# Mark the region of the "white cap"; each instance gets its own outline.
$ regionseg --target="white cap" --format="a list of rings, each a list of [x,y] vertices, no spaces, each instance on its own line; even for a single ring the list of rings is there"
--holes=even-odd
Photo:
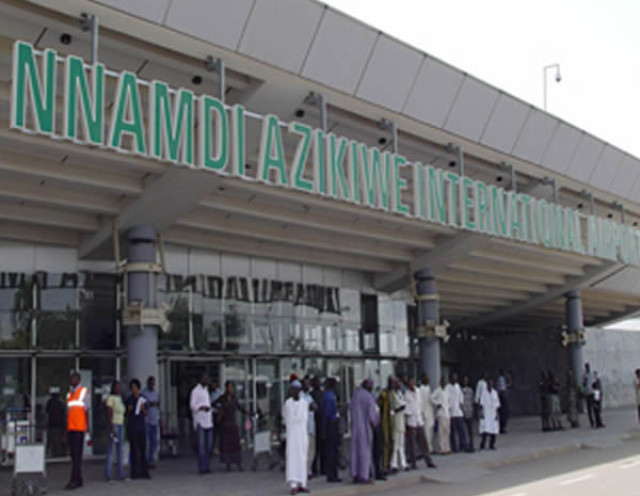
[[[56,386],[53,386],[49,388],[49,393],[52,394],[59,394],[60,392],[60,388]]]

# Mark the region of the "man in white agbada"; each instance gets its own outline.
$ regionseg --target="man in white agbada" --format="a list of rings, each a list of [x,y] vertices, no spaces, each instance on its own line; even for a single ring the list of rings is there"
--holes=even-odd
[[[492,380],[488,380],[486,389],[483,393],[480,399],[480,405],[482,409],[480,414],[479,431],[481,434],[481,439],[480,450],[485,449],[487,436],[490,438],[490,449],[495,450],[496,435],[500,432],[499,414],[500,402],[497,391],[494,389]]]
[[[419,391],[421,398],[422,412],[422,416],[424,424],[424,428],[428,446],[430,452],[434,451],[433,441],[435,420],[433,410],[433,406],[431,402],[431,391],[428,374],[423,374],[422,381]]]
[[[405,456],[405,436],[406,432],[405,421],[405,413],[406,403],[398,380],[393,379],[393,389],[390,393],[390,408],[392,421],[393,443],[393,448],[390,465],[392,473],[397,473],[399,469],[404,470],[408,467]]]
[[[440,382],[440,386],[432,393],[431,400],[436,410],[436,416],[438,424],[438,444],[440,454],[451,454],[450,439],[450,410],[451,400],[449,392],[446,388],[446,380],[444,376],[442,376]]]
[[[294,495],[300,492],[308,493],[307,483],[308,469],[307,463],[308,449],[308,426],[309,404],[300,397],[301,383],[295,379],[290,385],[290,396],[286,401],[283,407],[283,417],[286,429],[286,480],[289,484],[291,489],[290,494]]]

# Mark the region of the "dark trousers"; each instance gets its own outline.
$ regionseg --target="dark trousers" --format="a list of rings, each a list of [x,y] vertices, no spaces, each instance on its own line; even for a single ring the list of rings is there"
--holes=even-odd
[[[468,437],[468,445],[470,449],[474,449],[473,432],[473,417],[468,417],[470,418],[465,417],[464,422],[466,429]]]
[[[540,411],[542,427],[542,431],[547,431],[550,429],[549,414],[549,400],[548,395],[540,395]],[[591,417],[590,409],[589,414]]]
[[[324,446],[325,450],[324,460],[325,458],[325,468],[326,476],[328,481],[333,481],[338,479],[338,468],[339,456],[340,440],[338,420],[327,421]]]
[[[604,427],[601,417],[602,402],[600,401],[595,401],[594,399],[593,404],[593,412],[595,424],[596,427],[601,428],[599,427]]]
[[[128,432],[128,437],[130,445],[130,475],[132,479],[145,478],[149,478],[148,466],[146,452],[146,434],[145,430],[136,431],[132,430]]]
[[[510,410],[509,405],[508,396],[506,392],[499,393],[500,406],[499,413],[500,433],[506,433],[507,424],[510,414]]]
[[[416,444],[421,452],[426,463],[428,464],[432,462],[429,454],[428,445],[423,426],[415,427],[406,426],[406,436],[409,467],[416,468],[417,466],[417,459]]]
[[[46,448],[48,456],[53,457],[59,457],[65,455],[63,440],[63,427],[54,426],[47,429],[47,444]]]
[[[595,395],[591,394],[586,396],[586,400],[587,412],[590,424],[591,427],[595,427],[597,424],[595,418],[595,401],[594,396]]]
[[[82,459],[85,433],[81,431],[68,431],[67,436],[67,441],[71,458],[71,468],[70,483],[78,485],[83,485],[82,470]]]
[[[316,428],[316,440],[315,453],[314,458],[312,464],[312,473],[314,476],[319,474],[324,475],[325,473],[324,450],[324,439],[321,428]]]
[[[468,450],[469,448],[465,431],[464,421],[463,417],[451,417],[450,421],[450,442],[452,451],[457,452],[463,450]]]
[[[495,449],[496,436],[497,435],[493,434],[482,433],[480,449],[484,449],[486,445],[486,440],[488,436],[490,440],[490,447],[491,449]]]
[[[372,457],[374,468],[376,478],[382,478],[384,475],[384,471],[382,465],[383,442],[383,438],[381,426],[379,425],[373,429]]]

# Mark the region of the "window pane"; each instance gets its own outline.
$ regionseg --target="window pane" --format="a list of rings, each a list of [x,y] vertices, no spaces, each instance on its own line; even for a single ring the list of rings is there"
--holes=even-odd
[[[85,280],[84,287],[79,290],[81,317],[80,342],[81,348],[99,350],[116,349],[117,317],[116,292],[118,277],[111,274],[98,274],[88,273]]]
[[[63,440],[63,435],[66,430],[66,397],[69,387],[70,372],[75,366],[75,360],[72,356],[63,358],[37,358],[36,371],[37,410],[47,414],[47,419],[42,427],[47,430],[47,445],[48,456],[58,457],[68,455],[67,447]],[[88,386],[83,380],[83,385]]]
[[[7,349],[24,349],[29,347],[31,339],[31,326],[33,315],[33,278],[25,273],[4,273],[0,274],[0,348]]]
[[[112,383],[115,378],[115,358],[95,357],[88,357],[80,359],[80,369],[83,374],[83,384],[90,388],[92,409],[91,409],[93,449],[93,454],[106,454],[108,445],[109,433],[109,429],[106,411],[104,402],[110,391]],[[91,371],[91,378],[87,377],[85,370]],[[122,390],[126,390],[125,386]]]

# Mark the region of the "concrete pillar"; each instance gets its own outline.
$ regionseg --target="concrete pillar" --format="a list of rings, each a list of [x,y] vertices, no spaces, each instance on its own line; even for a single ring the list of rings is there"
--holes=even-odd
[[[144,387],[148,376],[158,377],[157,359],[158,339],[158,330],[156,326],[127,326],[127,375],[128,381],[136,377]],[[156,260],[156,232],[152,225],[142,224],[131,227],[127,234],[127,264],[139,263],[154,264]],[[127,290],[128,303],[135,301],[140,301],[143,307],[155,307],[157,298],[156,275],[147,270],[137,270],[133,269],[128,271]]]
[[[582,304],[579,290],[572,290],[565,294],[566,300],[565,304],[567,332],[571,334],[577,332],[583,328],[583,319]],[[574,373],[576,380],[580,381],[583,373],[584,366],[583,345],[578,342],[573,342],[568,345],[568,353],[569,365]]]
[[[414,277],[416,281],[416,289],[418,297],[418,305],[419,325],[423,325],[430,320],[439,323],[439,313],[435,279],[433,271],[429,269],[424,269],[415,272]],[[431,387],[434,388],[438,386],[441,373],[440,339],[434,336],[419,338],[419,371],[420,375],[425,373],[429,376]],[[431,298],[421,300],[420,296],[431,296]]]

